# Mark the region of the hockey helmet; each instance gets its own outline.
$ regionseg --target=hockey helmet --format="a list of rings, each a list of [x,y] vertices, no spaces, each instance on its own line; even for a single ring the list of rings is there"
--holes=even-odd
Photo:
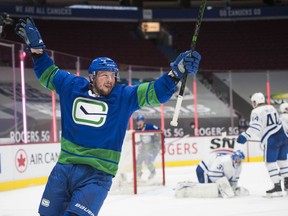
[[[119,70],[117,64],[111,59],[107,57],[101,57],[94,59],[89,67],[88,71],[88,75],[92,75],[93,80],[95,78],[98,71],[104,71],[115,72],[116,81],[120,81]]]
[[[145,117],[142,115],[140,115],[136,117],[136,121],[145,121]]]
[[[263,93],[259,92],[258,93],[254,93],[251,98],[251,100],[253,108],[257,107],[260,103],[261,104],[265,103],[265,95],[264,97]]]
[[[232,160],[240,160],[238,159],[243,160],[245,159],[245,155],[241,150],[237,150],[234,152],[233,153],[231,157],[232,157]]]
[[[279,108],[280,112],[283,113],[288,113],[288,103],[286,102],[285,102],[281,104]]]
[[[239,167],[243,159],[244,161],[245,157],[245,154],[240,150],[236,150],[231,156],[233,162],[233,166],[236,168]]]

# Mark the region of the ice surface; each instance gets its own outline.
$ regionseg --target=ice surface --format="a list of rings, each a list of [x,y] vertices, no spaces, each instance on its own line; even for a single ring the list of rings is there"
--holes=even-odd
[[[228,199],[218,198],[174,198],[174,189],[178,182],[185,181],[196,181],[195,166],[180,167],[170,168],[166,168],[166,186],[160,186],[156,189],[150,191],[146,191],[137,195],[116,195],[112,194],[108,196],[100,212],[99,216],[155,216],[159,215],[164,216],[201,216],[205,215],[218,216],[288,216],[288,196],[270,199],[262,197],[267,189],[271,188],[272,184],[268,176],[265,165],[261,162],[255,163],[244,163],[242,173],[240,177],[239,186],[243,186],[250,191],[250,196],[238,197]],[[36,216],[38,207],[44,186],[35,186],[27,188],[4,192],[0,192],[0,216]]]

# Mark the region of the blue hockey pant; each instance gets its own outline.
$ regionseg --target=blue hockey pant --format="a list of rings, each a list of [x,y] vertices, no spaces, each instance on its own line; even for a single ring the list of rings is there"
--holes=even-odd
[[[66,211],[79,216],[97,216],[106,198],[112,183],[112,175],[103,172],[86,165],[64,164],[57,163],[53,169],[48,179],[41,201],[39,208],[39,214],[45,216],[63,216]]]

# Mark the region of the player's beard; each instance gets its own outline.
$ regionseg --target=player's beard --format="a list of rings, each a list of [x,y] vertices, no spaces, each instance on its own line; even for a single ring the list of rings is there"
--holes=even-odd
[[[93,90],[97,92],[99,94],[97,95],[104,96],[108,96],[110,94],[116,83],[106,83],[105,85],[105,83],[101,85],[100,86],[96,84],[94,86]]]

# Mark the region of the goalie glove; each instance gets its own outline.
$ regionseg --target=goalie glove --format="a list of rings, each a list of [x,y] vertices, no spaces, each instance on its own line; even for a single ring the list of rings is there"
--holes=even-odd
[[[189,51],[184,52],[179,55],[174,62],[171,62],[170,65],[172,69],[171,72],[175,78],[180,80],[182,79],[186,69],[188,74],[189,75],[193,75],[197,73],[199,68],[199,65],[201,60],[201,56],[198,52],[189,50]]]
[[[243,187],[236,187],[234,190],[235,195],[238,196],[246,196],[250,195],[249,190]]]
[[[31,49],[42,50],[45,48],[45,45],[37,28],[32,18],[31,17],[27,17],[24,19],[19,19],[15,29],[16,34],[20,36],[23,41],[26,45],[26,50],[31,51]]]

